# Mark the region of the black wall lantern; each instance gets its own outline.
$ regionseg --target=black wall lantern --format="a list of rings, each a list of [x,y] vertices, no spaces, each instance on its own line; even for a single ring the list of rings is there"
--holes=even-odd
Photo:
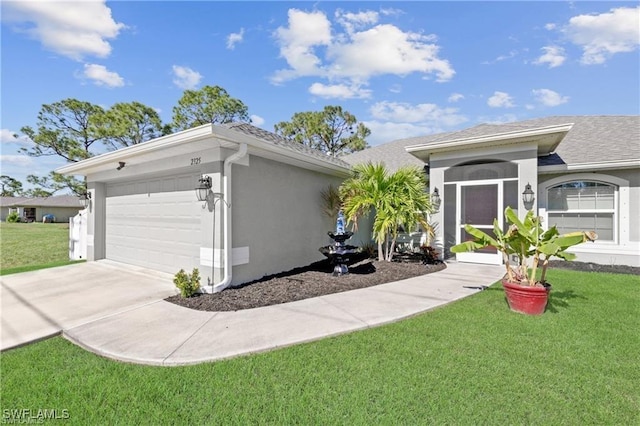
[[[528,183],[526,184],[525,189],[522,194],[522,200],[526,210],[531,210],[533,206],[535,199],[535,195],[530,184]]]
[[[200,176],[198,187],[195,188],[196,194],[198,201],[203,202],[207,201],[208,196],[211,188],[212,188],[212,180],[210,176]]]
[[[91,198],[91,193],[87,192],[85,192],[80,195],[79,200],[80,205],[82,205],[85,209],[89,207]]]
[[[439,191],[437,187],[435,187],[433,192],[431,195],[431,202],[434,209],[434,212],[438,212],[441,204],[441,199],[439,193]]]

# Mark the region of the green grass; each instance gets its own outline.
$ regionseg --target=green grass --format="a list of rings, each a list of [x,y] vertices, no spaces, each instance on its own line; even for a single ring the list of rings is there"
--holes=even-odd
[[[115,362],[90,354],[59,337],[0,354],[3,409],[67,409],[71,424],[507,424],[576,424],[640,425],[640,369],[637,362],[640,351],[640,276],[551,270],[548,277],[554,288],[548,312],[537,318],[509,312],[499,285],[466,299],[398,323],[261,354],[195,366],[167,368],[134,365]]]
[[[73,262],[69,260],[69,224],[56,224],[31,223],[11,223],[1,222],[0,227],[0,275],[65,265]]]

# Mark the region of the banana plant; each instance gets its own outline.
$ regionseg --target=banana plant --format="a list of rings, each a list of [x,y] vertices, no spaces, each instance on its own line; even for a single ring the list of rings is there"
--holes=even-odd
[[[504,261],[506,268],[508,281],[518,284],[533,286],[540,283],[544,283],[549,260],[554,256],[567,261],[575,259],[575,254],[567,252],[568,248],[584,242],[597,240],[597,234],[592,231],[578,231],[560,235],[555,225],[545,231],[541,224],[541,217],[535,216],[533,211],[529,211],[521,221],[511,207],[506,207],[505,212],[505,217],[510,225],[504,233],[498,221],[494,219],[493,237],[482,231],[470,225],[465,225],[465,231],[475,239],[452,246],[451,252],[456,253],[473,251],[491,246],[503,254]],[[542,268],[541,277],[539,281],[534,278],[542,261]],[[514,254],[518,259],[518,265],[512,267],[510,260]]]

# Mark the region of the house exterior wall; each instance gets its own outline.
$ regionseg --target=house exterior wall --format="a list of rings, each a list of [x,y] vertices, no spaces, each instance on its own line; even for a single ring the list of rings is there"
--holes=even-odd
[[[271,274],[281,272],[324,259],[318,248],[332,243],[326,232],[336,229],[334,223],[322,213],[321,191],[325,190],[330,184],[339,185],[343,179],[251,155],[248,166],[234,165],[232,170],[233,176],[232,184],[233,246],[235,250],[246,248],[250,262],[234,267],[232,284],[236,285]]]
[[[456,236],[445,236],[445,215],[447,220],[456,220],[457,208],[456,201],[450,198],[455,197],[445,186],[445,171],[452,167],[471,162],[494,161],[503,161],[518,164],[518,186],[520,194],[524,189],[525,185],[529,182],[535,194],[537,190],[537,145],[533,142],[514,146],[497,147],[492,149],[483,148],[479,149],[470,149],[432,154],[429,163],[430,169],[429,173],[430,193],[434,192],[435,188],[438,188],[442,201],[439,211],[432,215],[432,223],[436,223],[436,237],[433,246],[441,253],[444,258],[450,257],[448,250],[455,243],[452,239]],[[518,204],[517,209],[523,217],[525,210],[521,197],[518,197]]]
[[[77,208],[61,207],[36,207],[36,221],[41,222],[44,215],[53,214],[55,218],[55,223],[68,223],[69,219],[70,218],[78,214],[78,213],[81,208],[79,205]]]
[[[617,230],[614,241],[597,241],[593,243],[584,243],[569,250],[576,254],[578,261],[591,262],[602,264],[624,264],[634,266],[640,266],[640,169],[620,169],[586,173],[582,172],[549,174],[539,175],[539,189],[537,197],[540,201],[539,212],[545,222],[547,221],[547,189],[560,183],[577,180],[589,180],[602,182],[618,186],[616,212],[616,224]]]

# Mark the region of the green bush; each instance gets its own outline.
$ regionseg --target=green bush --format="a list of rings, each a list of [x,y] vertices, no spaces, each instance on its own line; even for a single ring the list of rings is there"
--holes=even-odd
[[[182,269],[176,274],[173,281],[176,286],[180,291],[180,293],[183,298],[187,298],[192,296],[199,290],[200,286],[200,278],[199,271],[197,268],[193,268],[192,274],[188,274]]]
[[[11,223],[15,223],[20,222],[20,218],[17,212],[14,211],[10,213],[9,214],[6,219],[6,222]]]

